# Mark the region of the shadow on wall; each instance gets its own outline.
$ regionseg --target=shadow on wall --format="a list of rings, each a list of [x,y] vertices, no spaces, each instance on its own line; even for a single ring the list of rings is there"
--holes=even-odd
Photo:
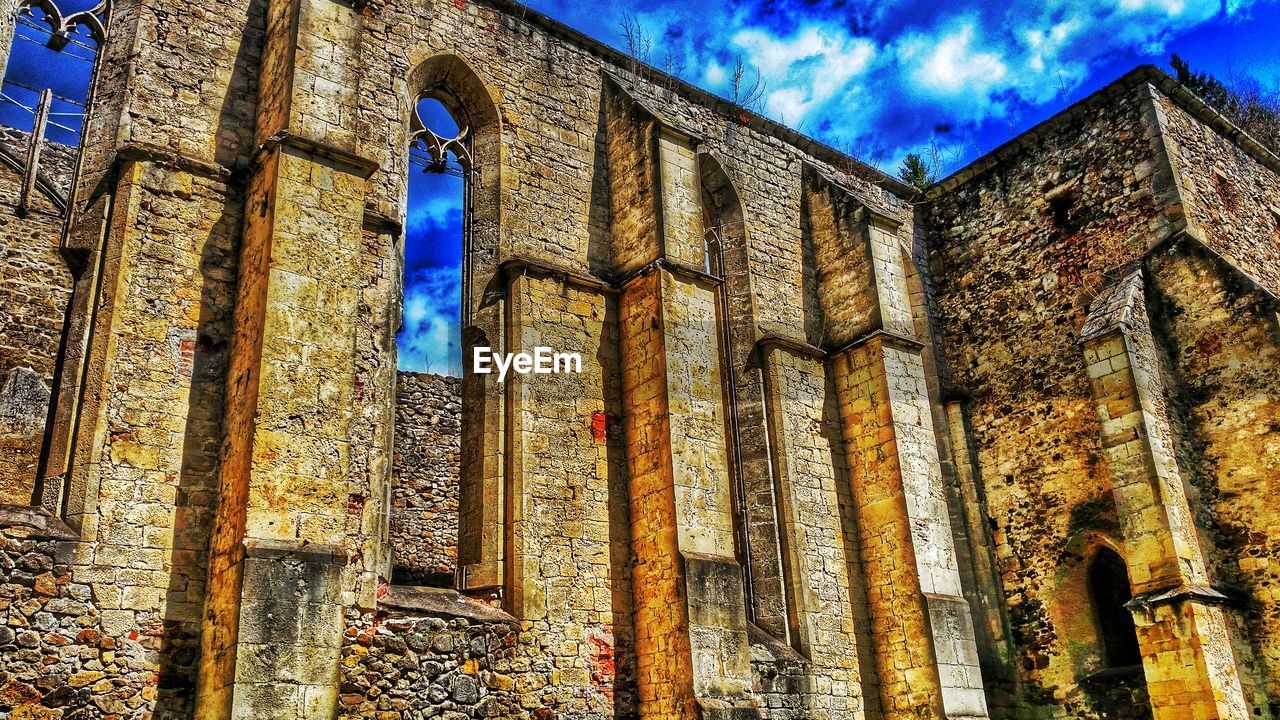
[[[195,339],[182,341],[181,352],[189,364],[190,380],[182,460],[175,499],[170,578],[163,616],[152,630],[160,633],[155,717],[187,717],[194,711],[194,698],[201,648],[202,609],[205,600],[211,538],[219,492],[219,462],[224,436],[225,395],[234,325],[235,291],[243,216],[243,197],[229,184],[220,215],[201,248],[198,324]],[[248,6],[244,23],[246,31],[235,59],[233,74],[219,115],[217,164],[234,168],[252,146],[256,103],[247,101],[257,80],[250,71],[257,67],[265,29],[267,0],[253,0]]]

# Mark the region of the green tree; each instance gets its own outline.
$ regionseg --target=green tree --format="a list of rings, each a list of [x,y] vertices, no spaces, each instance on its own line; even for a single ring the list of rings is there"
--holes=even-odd
[[[920,154],[910,153],[904,159],[898,171],[899,176],[905,183],[923,191],[932,185],[937,180],[936,171]]]

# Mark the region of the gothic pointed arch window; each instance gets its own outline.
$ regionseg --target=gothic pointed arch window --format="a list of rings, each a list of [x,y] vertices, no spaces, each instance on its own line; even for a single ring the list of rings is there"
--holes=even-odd
[[[468,367],[471,347],[501,348],[505,324],[502,295],[491,292],[499,280],[501,128],[496,104],[477,75],[457,56],[445,55],[426,60],[409,74],[409,85],[416,90],[408,117],[403,316],[397,339],[399,366],[393,478],[390,558],[392,584],[455,585],[460,589],[488,593],[504,584],[505,519],[503,457],[504,393],[494,376],[475,374]]]
[[[61,209],[66,207],[65,198],[70,189],[72,169],[55,167],[56,159],[42,156],[42,144],[51,143],[64,147],[79,148],[86,110],[91,98],[101,45],[105,42],[113,4],[110,0],[10,0],[5,36],[0,45],[0,68],[3,72],[3,85],[0,89],[0,125],[25,133],[28,140],[22,171],[34,181],[26,183],[30,189],[42,185],[46,192],[62,194]],[[31,201],[29,188],[21,200],[24,212]]]
[[[461,377],[461,329],[468,304],[466,276],[468,193],[467,177],[473,168],[468,121],[456,118],[433,94],[421,97],[415,106],[411,122],[405,256],[405,317],[398,339],[400,369]]]
[[[1093,604],[1104,664],[1108,668],[1117,668],[1141,665],[1141,656],[1133,616],[1127,605],[1132,598],[1126,563],[1117,552],[1105,547],[1098,550],[1089,566],[1088,575],[1089,590]]]

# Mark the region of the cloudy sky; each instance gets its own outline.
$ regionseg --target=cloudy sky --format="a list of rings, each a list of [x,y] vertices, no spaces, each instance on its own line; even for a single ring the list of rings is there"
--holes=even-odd
[[[606,3],[577,0],[529,0],[533,8],[616,47],[625,47],[621,24],[629,13],[653,39],[650,62],[661,67],[670,59],[685,80],[723,95],[728,95],[731,69],[737,56],[757,70],[764,85],[763,113],[838,147],[851,148],[893,173],[905,154],[935,146],[950,172],[1143,62],[1164,66],[1171,51],[1219,77],[1246,74],[1266,83],[1280,83],[1280,55],[1273,36],[1280,27],[1280,0],[860,0],[699,0],[628,0]],[[405,325],[398,339],[402,369],[458,374],[461,369],[458,344],[462,185],[457,178],[417,173],[412,178],[406,245]],[[35,42],[17,41],[4,94],[15,102],[0,102],[0,123],[29,127],[34,94],[12,83],[48,87],[69,100],[82,99],[87,68],[82,47],[54,58]],[[428,122],[444,135],[452,129],[447,115],[432,111]],[[92,5],[94,0],[59,0],[69,11]],[[74,114],[75,105],[59,101],[54,111]],[[55,140],[74,141],[72,133],[54,128]],[[75,115],[59,115],[54,120],[75,127]],[[19,33],[39,40],[39,32],[20,27]]]
[[[613,12],[601,12],[599,4],[569,0],[531,0],[532,7],[583,31],[621,47],[620,18],[629,11],[654,39],[651,60],[660,67],[670,55],[687,81],[727,95],[729,70],[738,54],[758,69],[765,86],[764,114],[838,146],[879,149],[880,165],[892,172],[905,154],[935,142],[950,165],[963,164],[1140,63],[1164,65],[1170,52],[1177,52],[1199,67],[1222,76],[1245,71],[1270,82],[1280,80],[1280,57],[1270,36],[1280,27],[1280,5],[1271,0],[1113,0],[1095,3],[1078,0],[760,0],[756,2],[660,0],[616,4]]]

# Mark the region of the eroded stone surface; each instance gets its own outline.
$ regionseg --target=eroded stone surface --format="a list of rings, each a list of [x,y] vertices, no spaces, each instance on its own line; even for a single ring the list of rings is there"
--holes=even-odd
[[[0,553],[0,718],[575,718],[1264,717],[1277,713],[1275,514],[1269,502],[1276,434],[1277,160],[1226,137],[1208,114],[1154,71],[1140,70],[922,197],[869,169],[504,1],[199,0],[188,4],[122,3],[111,27],[68,235],[53,204],[18,217],[16,172],[0,176],[5,281],[3,425],[27,439],[45,434],[38,406],[52,404],[42,503],[59,517],[8,512]],[[519,353],[541,345],[581,354],[581,373],[446,380],[396,374],[394,338],[402,310],[402,243],[410,104],[432,92],[475,126],[464,342]],[[1143,668],[1109,668],[1087,575],[1099,548],[1127,558]],[[6,500],[26,504],[36,480],[25,465],[7,481]],[[388,588],[406,577],[463,590]]]

